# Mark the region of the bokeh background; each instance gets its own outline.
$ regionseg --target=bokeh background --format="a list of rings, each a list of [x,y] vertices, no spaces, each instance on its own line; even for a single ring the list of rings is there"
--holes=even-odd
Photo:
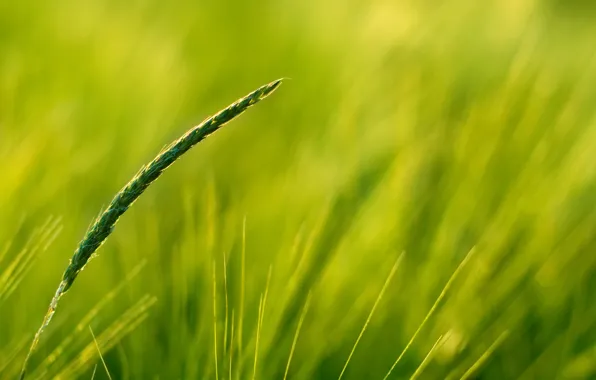
[[[185,155],[134,204],[65,297],[30,364],[30,379],[107,379],[129,379],[283,379],[339,379],[367,379],[394,379],[596,379],[596,65],[596,5],[588,0],[419,1],[415,0],[77,1],[0,1],[0,378],[16,378],[29,345],[72,253],[88,226],[119,189],[165,145],[213,113],[262,84],[281,77],[289,77],[277,92]]]

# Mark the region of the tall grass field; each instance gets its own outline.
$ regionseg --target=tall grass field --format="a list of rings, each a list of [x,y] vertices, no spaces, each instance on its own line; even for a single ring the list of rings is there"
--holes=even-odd
[[[145,1],[0,0],[0,379],[215,379],[219,380],[510,379],[596,379],[596,5],[586,0],[417,1],[413,0]]]

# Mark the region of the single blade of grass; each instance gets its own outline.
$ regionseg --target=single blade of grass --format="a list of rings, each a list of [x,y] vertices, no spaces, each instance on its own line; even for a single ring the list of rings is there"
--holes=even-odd
[[[295,334],[293,339],[292,344],[285,371],[283,380],[286,380],[288,375],[290,366],[293,356],[297,342],[302,326],[304,320],[309,308],[312,294],[309,293],[306,300],[304,307],[300,315],[298,323]]]
[[[212,275],[213,281],[213,318],[214,340],[214,356],[215,372],[215,376],[216,380],[220,379],[219,378],[218,369],[218,361],[217,338],[217,305],[216,298],[217,300],[216,277],[216,264],[214,259],[213,261],[213,277]]]
[[[458,266],[449,279],[427,314],[409,341],[393,364],[386,375],[383,380],[387,380],[391,374],[394,369],[401,360],[420,332],[430,318],[434,313],[440,303],[445,296],[447,292],[450,288],[455,279],[473,254],[474,250],[475,249],[471,249],[462,261]]]
[[[257,365],[258,359],[258,353],[259,343],[260,333],[261,321],[263,310],[263,295],[261,294],[259,301],[259,308],[257,322],[257,330],[256,335],[255,350],[253,366],[253,371],[252,380],[255,380],[256,376]]]
[[[338,380],[341,380],[354,353],[363,335],[366,330],[375,311],[379,303],[383,296],[385,291],[396,271],[402,259],[404,254],[401,253],[391,269],[389,274],[384,283],[381,290],[378,295],[367,318],[356,340],[349,355],[339,376]]]
[[[502,342],[506,339],[508,335],[508,331],[504,331],[489,347],[481,356],[462,376],[459,380],[464,380],[468,379],[483,365]]]
[[[421,363],[411,377],[410,380],[414,380],[417,379],[424,370],[433,356],[436,350],[444,340],[443,339],[443,335],[441,335],[433,345]]]
[[[228,380],[232,380],[232,375],[233,351],[234,333],[235,313],[234,309],[232,309],[231,320],[231,328],[230,339],[231,345],[230,343],[229,360],[229,367],[228,372],[229,370],[229,375]]]
[[[259,345],[260,337],[267,299],[271,277],[272,271],[272,267],[270,266],[268,271],[268,275],[264,294],[262,297],[262,301],[259,307],[259,312],[257,326],[257,331],[255,347],[255,351],[253,371],[253,380],[256,378],[256,375],[258,359]]]
[[[227,271],[226,256],[224,251],[223,258],[223,268],[224,290],[225,313],[224,326],[223,349],[223,356],[225,357],[226,352],[227,352],[228,330],[229,315],[228,296],[227,275]]]
[[[148,187],[152,183],[171,165],[192,147],[255,104],[269,95],[283,82],[279,79],[261,87],[222,110],[213,116],[209,117],[197,126],[191,129],[181,137],[161,151],[149,164],[145,165],[123,189],[117,193],[106,210],[99,216],[90,228],[76,250],[68,266],[65,271],[40,327],[36,333],[22,367],[20,379],[24,379],[30,358],[36,347],[43,332],[50,322],[55,312],[61,297],[72,285],[78,275],[92,257],[96,251],[111,233],[120,217]]]
[[[238,326],[238,357],[242,359],[243,343],[243,324],[244,314],[245,292],[245,269],[246,247],[246,214],[243,219],[242,230],[242,239],[241,258],[240,293],[240,306]],[[242,371],[242,362],[241,360],[238,366],[237,378],[239,379],[241,375]]]
[[[94,380],[97,368],[97,363],[94,367],[94,371],[93,369],[91,380]]]

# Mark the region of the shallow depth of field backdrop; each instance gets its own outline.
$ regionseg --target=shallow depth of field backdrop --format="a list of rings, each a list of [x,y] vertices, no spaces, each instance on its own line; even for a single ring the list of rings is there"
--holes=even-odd
[[[189,152],[140,197],[67,293],[30,364],[29,379],[108,379],[99,351],[113,379],[283,379],[339,379],[365,379],[396,378],[449,379],[594,379],[596,375],[596,50],[596,7],[589,0],[423,1],[408,0],[342,1],[73,1],[0,1],[0,379],[15,378],[69,259],[90,223],[123,185],[165,145],[207,116],[261,85],[282,76],[290,78],[271,96]]]

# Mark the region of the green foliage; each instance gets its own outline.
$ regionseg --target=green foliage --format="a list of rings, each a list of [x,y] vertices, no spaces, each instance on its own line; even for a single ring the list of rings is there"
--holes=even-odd
[[[140,197],[63,300],[30,362],[28,378],[108,378],[100,354],[113,379],[244,378],[336,379],[383,379],[395,363],[389,378],[586,379],[595,377],[596,307],[592,299],[596,286],[596,130],[595,25],[587,2],[529,1],[470,2],[371,1],[133,2],[60,0],[49,4],[24,0],[0,2],[0,325],[0,378],[17,378],[32,338],[77,243],[113,194],[179,132],[270,77],[290,76],[284,93],[247,114],[172,167]]]

